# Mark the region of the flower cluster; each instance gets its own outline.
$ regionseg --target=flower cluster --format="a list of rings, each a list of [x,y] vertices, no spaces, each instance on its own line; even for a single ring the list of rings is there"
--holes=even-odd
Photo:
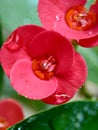
[[[9,127],[24,119],[24,115],[21,107],[19,103],[13,99],[7,98],[9,99],[4,99],[0,101],[0,130],[5,130]]]
[[[79,45],[88,48],[98,46],[98,0],[97,0],[87,9],[85,5],[87,4],[87,0],[47,0],[38,0],[38,12],[41,23],[45,27],[41,27],[36,25],[27,25],[21,26],[14,30],[4,43],[1,48],[0,53],[0,63],[6,74],[10,80],[12,86],[19,94],[24,96],[30,99],[36,100],[40,100],[46,103],[51,104],[61,104],[66,102],[70,100],[84,83],[87,77],[87,67],[85,61],[81,55],[74,48],[73,41]]]
[[[6,74],[9,78],[13,88],[21,95],[34,100],[41,100],[49,104],[60,104],[65,102],[72,98],[74,95],[83,84],[85,82],[87,75],[87,67],[85,62],[83,58],[79,53],[75,51],[72,45],[65,37],[58,33],[54,31],[48,31],[43,28],[36,25],[24,25],[26,26],[21,26],[14,30],[2,46],[1,49],[0,56],[1,54],[1,64]]]
[[[70,40],[77,40],[78,44],[81,46],[87,47],[91,47],[98,46],[98,1],[96,0],[95,3],[92,4],[89,9],[86,9],[85,6],[86,2],[87,4],[87,0],[50,0],[39,0],[38,7],[38,9],[39,17],[41,21],[45,28],[46,28],[49,30],[53,30],[58,32],[62,35],[69,39]]]

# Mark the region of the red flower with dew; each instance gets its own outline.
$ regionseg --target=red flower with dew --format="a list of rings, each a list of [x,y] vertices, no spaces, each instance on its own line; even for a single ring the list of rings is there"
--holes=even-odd
[[[39,0],[38,7],[38,9],[39,17],[41,21],[45,28],[46,28],[49,30],[54,30],[58,32],[62,35],[66,37],[71,40],[77,40],[78,44],[85,47],[91,47],[98,46],[98,1],[97,1],[91,5],[92,6],[88,9],[85,8],[86,0]]]
[[[7,98],[9,99],[4,99],[0,101],[0,130],[5,130],[9,127],[24,119],[24,117],[22,109],[19,103],[16,101],[12,99]]]
[[[47,31],[44,29],[38,26],[34,25],[26,25],[20,27],[14,31],[3,45],[1,49],[1,64],[5,72],[8,76],[13,87],[18,93],[28,98],[35,100],[41,100],[47,103],[52,104],[58,104],[63,103],[67,101],[72,98],[77,91],[85,81],[87,76],[87,69],[86,64],[84,60],[81,55],[74,50],[72,44],[64,37],[56,32],[52,31]]]

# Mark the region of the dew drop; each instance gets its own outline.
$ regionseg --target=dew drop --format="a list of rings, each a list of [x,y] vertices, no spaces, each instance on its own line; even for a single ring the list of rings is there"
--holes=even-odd
[[[87,106],[85,106],[84,109],[84,111],[88,113],[90,115],[96,115],[96,111],[94,111],[90,108]]]
[[[60,21],[62,17],[61,15],[56,15],[56,21]]]
[[[37,97],[33,97],[33,100],[37,100]]]
[[[86,112],[89,110],[88,106],[85,106],[84,109],[85,113]]]
[[[82,122],[84,120],[84,116],[83,113],[78,113],[76,116],[77,120],[80,122]]]
[[[28,98],[28,96],[25,96],[25,98]],[[24,96],[24,95],[23,94],[23,96]]]
[[[22,127],[18,127],[18,130],[22,130]]]
[[[65,94],[56,94],[55,96],[59,98],[60,97],[66,98],[67,97],[71,97]]]
[[[89,35],[93,35],[93,31],[89,31],[88,35],[89,33]]]
[[[75,124],[74,122],[74,127],[76,128],[80,128],[80,123],[76,122]]]
[[[70,99],[70,96],[65,94],[56,94],[55,97],[56,98],[58,103],[60,103],[65,102],[69,97]]]
[[[1,117],[0,118],[0,130],[5,130],[8,126],[8,124],[6,120]]]
[[[12,51],[14,51],[20,48],[21,46],[21,40],[19,35],[18,34],[17,35],[15,31],[11,36],[10,34],[10,36],[6,42],[6,44],[5,44],[7,48],[8,49]]]

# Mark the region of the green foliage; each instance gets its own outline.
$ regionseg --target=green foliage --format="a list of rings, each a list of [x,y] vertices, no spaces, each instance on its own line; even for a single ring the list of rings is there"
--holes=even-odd
[[[89,130],[98,130],[98,102],[94,102],[86,101],[85,102],[79,101],[81,102],[76,102],[70,103],[56,107],[41,113],[35,115],[30,117],[16,125],[8,129],[9,130],[42,130]]]

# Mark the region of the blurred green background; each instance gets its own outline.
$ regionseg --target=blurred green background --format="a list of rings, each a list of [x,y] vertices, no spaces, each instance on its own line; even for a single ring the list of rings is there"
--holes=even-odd
[[[8,31],[11,31],[15,29],[17,27],[21,25],[28,24],[38,24],[40,23],[38,19],[37,12],[37,4],[38,0],[0,0],[0,20],[4,26],[6,28],[10,30]]]

